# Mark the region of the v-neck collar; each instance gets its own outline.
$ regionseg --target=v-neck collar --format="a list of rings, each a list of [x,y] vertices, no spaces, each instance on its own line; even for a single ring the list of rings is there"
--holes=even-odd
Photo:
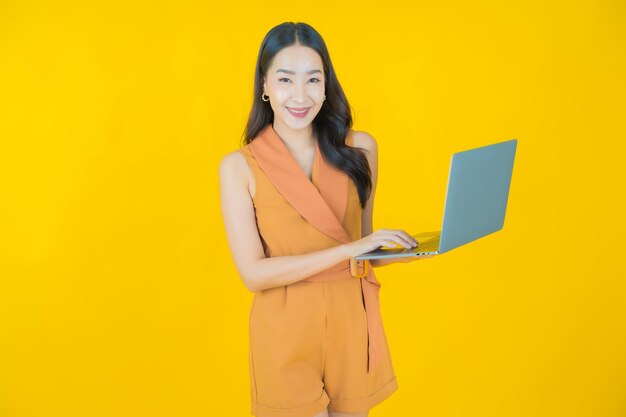
[[[342,243],[349,243],[351,239],[342,224],[347,208],[349,177],[343,172],[330,165],[321,154],[318,143],[316,147],[311,180],[309,178],[282,141],[270,123],[250,142],[250,148],[259,165],[283,197],[308,221],[322,232]]]

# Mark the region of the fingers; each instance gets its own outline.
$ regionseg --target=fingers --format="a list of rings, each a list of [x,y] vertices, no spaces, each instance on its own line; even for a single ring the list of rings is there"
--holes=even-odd
[[[379,244],[384,248],[391,249],[395,249],[404,248],[409,249],[417,246],[417,244],[404,242],[400,240],[397,236],[392,237],[394,238],[380,239],[378,240]]]
[[[411,248],[417,246],[418,241],[412,236],[403,230],[399,229],[380,229],[375,233],[383,235],[381,236],[384,240],[396,243],[407,248]],[[393,247],[396,245],[391,245],[389,246]]]

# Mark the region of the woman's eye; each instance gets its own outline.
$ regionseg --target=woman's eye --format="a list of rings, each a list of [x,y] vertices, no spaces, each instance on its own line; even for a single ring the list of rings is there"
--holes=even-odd
[[[320,79],[316,78],[313,78],[309,80],[312,81],[314,80],[315,83],[320,82]],[[290,81],[290,79],[286,78],[281,78],[278,80],[282,82],[283,80],[286,81]]]

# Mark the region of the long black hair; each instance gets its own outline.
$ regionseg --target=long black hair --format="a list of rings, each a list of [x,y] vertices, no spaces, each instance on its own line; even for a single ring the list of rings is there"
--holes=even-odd
[[[269,102],[262,101],[263,79],[275,55],[283,48],[297,44],[312,48],[321,56],[325,78],[326,99],[312,123],[313,132],[318,141],[321,154],[331,165],[349,175],[357,187],[361,207],[364,208],[372,189],[371,172],[367,158],[362,148],[354,148],[346,145],[344,141],[353,122],[349,104],[335,74],[326,45],[320,34],[311,26],[305,23],[286,22],[272,28],[266,35],[262,42],[257,59],[254,84],[253,103],[244,134],[243,145],[249,144],[268,124],[273,122],[274,114]]]

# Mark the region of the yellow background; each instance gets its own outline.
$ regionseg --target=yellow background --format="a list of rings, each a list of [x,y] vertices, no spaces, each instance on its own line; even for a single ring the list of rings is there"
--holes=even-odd
[[[439,229],[451,153],[511,138],[519,139],[504,230],[434,259],[379,268],[382,311],[400,389],[369,416],[617,417],[626,415],[626,285],[624,281],[624,150],[626,110],[626,7],[624,1],[582,1],[378,2],[368,1],[266,2],[150,1],[71,2],[4,1],[0,2],[0,412],[3,417],[249,416],[248,319],[252,295],[241,283],[231,259],[219,211],[217,165],[222,156],[238,147],[251,104],[254,67],[262,38],[271,27],[288,20],[311,23],[325,38],[339,79],[354,110],[355,129],[370,132],[379,142],[380,174],[373,227],[401,228],[413,233]]]

